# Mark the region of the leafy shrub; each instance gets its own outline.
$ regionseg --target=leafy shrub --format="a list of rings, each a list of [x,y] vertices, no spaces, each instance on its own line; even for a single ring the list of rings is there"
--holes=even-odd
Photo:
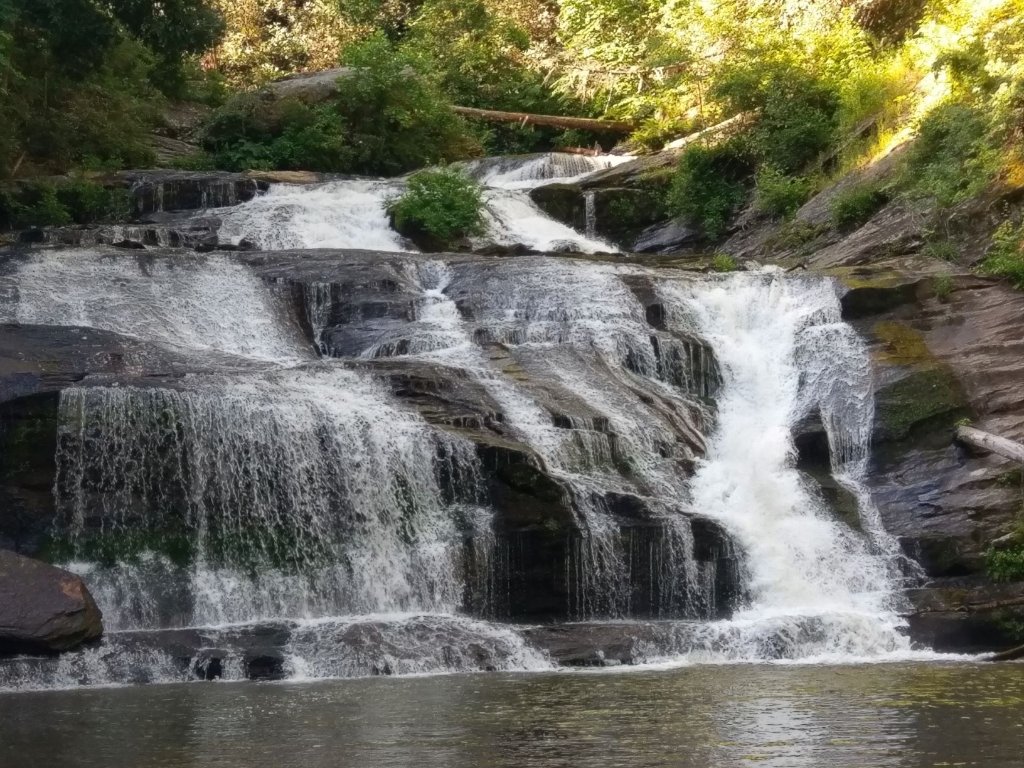
[[[831,205],[831,213],[833,224],[840,229],[852,229],[865,223],[890,200],[890,193],[886,188],[876,183],[863,183],[842,191],[836,196]]]
[[[404,193],[389,204],[388,209],[398,230],[405,233],[413,232],[427,235],[445,244],[463,237],[479,233],[482,228],[482,197],[479,185],[471,179],[457,171],[449,169],[423,171],[412,176]]]
[[[756,176],[756,189],[755,204],[760,211],[775,217],[790,217],[809,197],[813,188],[808,178],[788,176],[772,166],[765,166],[759,170]]]
[[[933,198],[940,206],[949,206],[975,196],[992,180],[999,166],[999,153],[989,140],[990,119],[982,108],[958,102],[951,102],[938,106],[922,121],[917,139],[912,145],[900,183],[912,196]]]
[[[336,93],[322,104],[310,105],[295,97],[270,103],[254,95],[242,96],[219,109],[204,128],[202,142],[220,167],[236,170],[255,169],[292,169],[384,175],[403,173],[421,167],[480,154],[480,146],[430,82],[410,69],[412,61],[394,48],[382,35],[377,35],[349,49],[345,60],[357,70],[340,81]]]
[[[940,275],[935,278],[933,282],[933,288],[936,298],[943,303],[947,301],[953,290],[953,283],[952,278],[948,275]]]
[[[1024,225],[1016,225],[1008,221],[1002,224],[995,232],[993,236],[993,241],[988,253],[981,265],[981,270],[987,274],[1008,279],[1017,289],[1024,289]]]
[[[787,174],[800,172],[836,142],[841,102],[839,93],[822,79],[789,62],[756,58],[725,71],[712,89],[712,95],[722,100],[730,113],[757,111],[757,121],[750,133],[751,148],[759,160]]]
[[[739,266],[735,258],[728,254],[722,253],[716,253],[712,258],[710,264],[710,269],[715,272],[722,273],[732,272],[737,270]]]
[[[96,223],[100,221],[122,221],[127,219],[130,213],[129,194],[123,189],[110,189],[84,179],[74,179],[66,183],[57,185],[49,182],[30,182],[0,189],[0,229],[17,229],[35,226],[62,226],[74,223],[83,225]]]
[[[1007,582],[1024,580],[1024,546],[1018,546],[1007,549],[990,549],[986,554],[986,570],[992,580],[998,582]]]
[[[712,147],[694,146],[687,150],[682,156],[669,192],[668,207],[672,212],[685,218],[688,222],[701,228],[706,237],[716,240],[724,234],[730,217],[746,199],[755,164],[743,143],[735,139]]]
[[[948,262],[956,262],[959,258],[959,250],[955,244],[947,239],[933,239],[926,242],[922,250],[923,254],[929,257]]]

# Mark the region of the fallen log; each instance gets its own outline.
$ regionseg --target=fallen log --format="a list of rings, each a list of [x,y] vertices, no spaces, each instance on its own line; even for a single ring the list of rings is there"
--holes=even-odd
[[[663,147],[664,150],[682,149],[692,144],[715,135],[729,130],[742,128],[756,117],[756,112],[743,112],[726,120],[697,132],[670,142]]]
[[[986,660],[995,662],[1012,661],[1024,659],[1024,646],[1019,646],[1019,647],[989,656]]]
[[[960,442],[982,450],[994,453],[1017,462],[1024,463],[1024,445],[1008,439],[967,426],[961,426],[956,429],[955,439]]]
[[[563,116],[499,111],[457,106],[453,106],[452,110],[461,116],[493,122],[505,122],[583,130],[604,133],[615,133],[626,134],[636,130],[636,124],[630,122]]]

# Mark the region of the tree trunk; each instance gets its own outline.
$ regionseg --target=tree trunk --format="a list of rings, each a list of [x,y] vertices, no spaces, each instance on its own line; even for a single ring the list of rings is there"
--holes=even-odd
[[[994,453],[1017,462],[1024,463],[1024,446],[1014,441],[967,426],[962,426],[957,429],[955,436],[957,441],[980,449]]]
[[[637,128],[634,123],[599,119],[498,111],[456,106],[452,110],[463,116],[493,122],[511,122],[529,125],[549,126],[567,129],[577,129],[603,133],[611,133],[628,134]]]

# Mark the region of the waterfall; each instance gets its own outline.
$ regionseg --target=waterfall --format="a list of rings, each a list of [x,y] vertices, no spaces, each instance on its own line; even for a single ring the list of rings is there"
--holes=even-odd
[[[596,192],[592,190],[584,191],[585,211],[585,232],[587,237],[594,240],[597,236]]]
[[[737,538],[745,551],[752,595],[749,606],[724,625],[714,627],[716,645],[727,635],[726,654],[741,658],[755,650],[758,639],[780,631],[791,639],[787,654],[799,657],[819,655],[871,656],[909,648],[893,599],[899,585],[894,581],[889,548],[877,552],[870,541],[829,515],[796,469],[791,427],[813,408],[821,410],[837,470],[852,472],[866,458],[873,414],[869,362],[862,342],[841,321],[837,291],[831,281],[819,278],[793,279],[776,274],[740,275],[707,282],[690,289],[668,288],[677,322],[692,324],[709,340],[722,368],[723,386],[718,399],[718,423],[691,485],[694,507],[722,522]],[[861,515],[877,514],[862,498]],[[881,528],[873,520],[866,528],[878,532]]]
[[[402,195],[404,180],[347,179],[306,186],[274,184],[267,193],[242,204],[216,212],[222,221],[218,236],[225,242],[251,241],[262,249],[275,250],[310,248],[355,248],[392,252],[415,251],[415,247],[391,229],[386,210],[389,201]],[[544,214],[529,197],[528,189],[555,181],[569,183],[628,159],[616,157],[589,157],[553,153],[519,159],[480,161],[463,165],[464,169],[484,186],[484,220],[487,231],[478,244],[523,245],[538,251],[616,252],[615,246],[590,234],[583,235]]]
[[[901,580],[912,574],[866,489],[874,412],[870,362],[863,341],[842,321],[837,285],[828,278],[771,271],[720,276],[576,257],[412,254],[386,224],[385,201],[403,182],[361,179],[300,188],[284,186],[222,213],[222,236],[252,237],[273,250],[332,246],[379,250],[238,255],[92,248],[22,252],[0,263],[0,322],[98,330],[147,352],[118,369],[65,386],[55,404],[54,516],[45,554],[83,575],[104,612],[108,635],[101,645],[59,658],[0,661],[0,688],[249,677],[255,667],[279,678],[550,668],[550,662],[516,621],[661,621],[642,658],[751,662],[905,658],[909,650],[899,613]],[[572,179],[610,166],[610,159],[552,155],[466,164],[466,170],[487,185],[491,239],[600,251],[605,245],[539,215],[526,190],[545,179]],[[840,520],[796,461],[793,428],[819,417],[828,437],[832,475],[858,500],[859,526]]]
[[[173,258],[151,259],[144,253],[84,249],[52,252],[28,257],[11,275],[0,275],[0,287],[14,301],[0,302],[0,322],[96,328],[187,351],[219,352],[264,361],[298,360],[309,355],[296,324],[291,323],[262,280],[240,264],[222,256],[189,254]]]
[[[282,618],[312,618],[356,613],[424,611],[453,612],[462,600],[460,505],[476,502],[476,455],[468,442],[431,430],[415,415],[397,407],[376,383],[351,371],[334,367],[322,370],[291,370],[255,377],[207,381],[188,391],[129,388],[72,388],[62,392],[56,499],[72,555],[114,563],[88,567],[90,583],[104,612],[108,629],[136,629],[163,626],[202,626]],[[458,488],[444,488],[442,478],[457,478]]]

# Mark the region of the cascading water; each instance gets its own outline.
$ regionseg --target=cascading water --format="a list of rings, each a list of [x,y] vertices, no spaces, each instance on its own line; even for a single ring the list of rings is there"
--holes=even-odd
[[[792,428],[804,415],[820,410],[829,438],[835,469],[853,480],[866,460],[873,416],[870,366],[862,341],[841,321],[838,295],[832,282],[822,278],[787,279],[778,274],[738,276],[704,283],[693,289],[665,288],[678,323],[691,324],[711,343],[722,369],[723,387],[718,400],[718,424],[690,487],[694,505],[732,530],[745,550],[751,590],[750,606],[725,623],[708,626],[707,648],[728,657],[756,657],[764,637],[776,635],[786,638],[785,657],[870,657],[909,649],[895,605],[898,584],[894,580],[893,551],[869,503],[859,509],[876,541],[872,542],[830,516],[795,468]]]
[[[237,242],[244,238],[265,249],[312,248],[356,248],[394,252],[417,250],[390,227],[386,210],[388,201],[401,195],[405,185],[402,180],[378,181],[352,178],[307,186],[273,185],[268,193],[248,202],[219,212],[222,222],[219,237],[226,242]],[[464,164],[465,171],[484,186],[486,234],[480,244],[523,245],[538,251],[570,250],[588,253],[617,251],[615,247],[590,233],[583,235],[545,215],[530,199],[528,189],[554,181],[572,182],[629,158],[548,154],[510,161],[490,160]]]
[[[382,202],[398,183],[361,180],[304,188],[280,187],[225,214],[223,234],[252,237],[275,249],[330,245],[380,249],[380,254],[287,254],[268,272],[259,271],[272,255],[136,254],[103,249],[37,252],[6,262],[0,276],[0,320],[14,323],[93,328],[124,335],[202,363],[188,376],[119,382],[87,380],[60,393],[51,551],[84,577],[104,610],[109,635],[102,645],[57,658],[0,662],[0,689],[193,679],[197,674],[239,680],[261,664],[292,678],[550,667],[517,627],[494,623],[514,598],[510,574],[540,540],[561,558],[540,589],[565,588],[560,604],[544,608],[570,619],[665,618],[643,658],[738,661],[897,658],[908,653],[897,600],[904,564],[864,486],[873,416],[869,361],[858,335],[842,322],[836,286],[829,279],[768,273],[710,277],[571,258],[430,257],[406,252],[387,224]],[[494,489],[510,445],[550,481],[555,506],[564,502],[574,532],[558,542],[503,531]],[[859,501],[859,531],[836,518],[796,466],[793,427],[818,416],[828,436],[834,475]],[[609,161],[567,156],[469,163],[467,170],[516,206],[531,184],[592,173]],[[536,229],[548,248],[554,238],[509,203],[510,232]],[[431,399],[441,385],[455,386],[455,416],[440,412]],[[461,387],[472,387],[482,412],[463,413]],[[727,568],[741,561],[739,584]],[[502,501],[518,515],[519,497]]]

